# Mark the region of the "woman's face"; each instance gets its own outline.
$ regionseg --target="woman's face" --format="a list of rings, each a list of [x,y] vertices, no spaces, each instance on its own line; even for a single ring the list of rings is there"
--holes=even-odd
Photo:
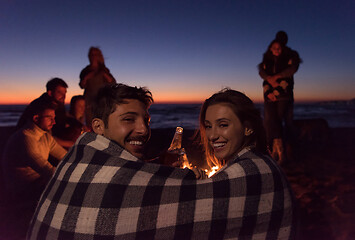
[[[245,128],[238,117],[236,116],[231,107],[226,104],[219,103],[209,106],[206,111],[204,126],[205,125],[206,136],[208,140],[210,146],[213,150],[215,157],[219,160],[224,160],[227,162],[235,157],[235,156],[241,149],[244,143],[245,137]]]
[[[104,59],[101,51],[97,50],[92,50],[89,57],[91,63],[96,64],[102,64],[104,63]]]
[[[275,44],[274,42],[270,48],[270,50],[274,56],[280,56],[280,55],[282,51],[281,47],[279,43],[275,42]]]
[[[85,114],[85,100],[81,99],[80,99],[78,100],[77,100],[74,106],[74,111],[77,115],[82,116]]]

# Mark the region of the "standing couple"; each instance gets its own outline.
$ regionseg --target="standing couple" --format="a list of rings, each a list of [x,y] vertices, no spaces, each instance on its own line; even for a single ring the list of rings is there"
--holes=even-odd
[[[95,238],[112,239],[225,239],[234,238],[283,239],[293,239],[295,234],[294,221],[294,205],[291,190],[285,177],[279,167],[266,153],[266,141],[261,116],[251,100],[243,94],[237,91],[225,89],[213,95],[204,102],[200,115],[200,126],[201,140],[204,145],[206,158],[210,165],[221,166],[220,170],[210,178],[201,180],[191,170],[171,167],[142,161],[144,147],[150,136],[149,122],[150,118],[148,110],[153,100],[151,93],[145,88],[132,87],[121,84],[113,84],[100,89],[93,107],[92,132],[83,134],[60,163],[54,175],[42,195],[28,232],[28,239],[91,239]]]

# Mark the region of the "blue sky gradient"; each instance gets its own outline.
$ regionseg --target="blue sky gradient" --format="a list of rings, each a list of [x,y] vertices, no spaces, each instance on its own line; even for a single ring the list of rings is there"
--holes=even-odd
[[[355,2],[350,0],[330,1],[257,1],[145,1],[67,1],[18,1],[2,0],[0,4],[0,60],[0,103],[22,102],[27,103],[40,95],[45,89],[46,82],[53,77],[63,78],[69,84],[67,103],[72,95],[84,93],[78,86],[80,70],[88,64],[87,52],[90,46],[98,46],[102,49],[107,66],[118,82],[122,82],[131,85],[146,86],[151,90],[156,101],[202,101],[223,87],[227,86],[245,93],[255,101],[262,101],[262,81],[258,74],[257,65],[262,60],[262,55],[278,30],[287,31],[289,38],[288,45],[299,52],[303,62],[295,76],[295,101],[312,100],[339,100],[355,98],[355,19],[354,14]]]

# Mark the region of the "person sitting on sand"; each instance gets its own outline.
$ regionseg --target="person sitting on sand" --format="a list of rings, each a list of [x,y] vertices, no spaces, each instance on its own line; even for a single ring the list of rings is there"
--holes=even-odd
[[[83,95],[76,95],[72,97],[70,102],[69,115],[74,118],[82,124],[84,125],[85,123],[85,99]]]
[[[230,155],[215,155],[227,164],[225,168],[209,179],[197,180],[194,171],[166,166],[142,161],[145,146],[150,135],[148,106],[154,101],[148,89],[127,86],[122,84],[116,84],[100,89],[93,110],[92,132],[83,134],[60,164],[42,196],[28,232],[28,239],[74,239],[82,237],[90,238],[145,239],[221,239],[243,237],[254,237],[274,239],[290,239],[293,235],[292,221],[293,211],[291,196],[286,180],[273,160],[254,151],[265,150],[265,144],[256,139],[263,134],[260,115],[248,115],[252,102],[241,99],[237,99],[241,112],[236,115],[221,115],[221,120],[228,117],[233,118],[230,122],[232,129],[225,131],[233,144],[225,142],[212,142],[215,147],[221,148],[225,147],[231,150]],[[210,116],[211,106],[231,106],[233,103],[214,104],[214,96],[205,104],[207,111],[203,127],[215,133],[215,121]],[[220,128],[226,123],[219,123]],[[255,122],[261,125],[254,126]]]
[[[50,133],[51,130],[55,123],[55,107],[50,102],[42,101],[37,101],[31,105],[31,113],[27,113],[33,118],[31,122],[26,122],[26,124],[11,135],[5,147],[3,156],[2,165],[5,186],[9,193],[10,197],[14,201],[36,202],[39,198],[49,180],[54,173],[56,163],[48,161],[50,155],[55,160],[59,161],[63,158],[67,151],[57,143]]]
[[[55,107],[55,121],[56,123],[51,131],[52,134],[60,145],[66,148],[71,147],[74,143],[74,141],[68,140],[66,135],[70,126],[64,104],[68,86],[66,82],[62,79],[58,78],[52,78],[47,82],[46,87],[46,92],[44,93],[38,98],[34,100],[27,106],[19,119],[17,124],[16,129],[23,127],[26,123],[32,121],[31,115],[32,111],[32,107],[38,102],[51,102]]]

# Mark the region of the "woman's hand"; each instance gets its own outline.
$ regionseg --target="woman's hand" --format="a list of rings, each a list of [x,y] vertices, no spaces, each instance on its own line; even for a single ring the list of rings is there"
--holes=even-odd
[[[280,77],[279,75],[275,75],[273,76],[269,76],[266,78],[267,82],[269,82],[270,85],[274,88],[279,86],[279,83],[277,81]]]
[[[202,180],[203,179],[207,179],[208,177],[205,172],[205,171],[202,170],[198,168],[194,167],[190,169],[194,172],[194,173],[196,177],[196,179]]]
[[[270,93],[267,95],[268,99],[269,99],[274,102],[275,101],[277,100],[276,97],[273,93]]]

